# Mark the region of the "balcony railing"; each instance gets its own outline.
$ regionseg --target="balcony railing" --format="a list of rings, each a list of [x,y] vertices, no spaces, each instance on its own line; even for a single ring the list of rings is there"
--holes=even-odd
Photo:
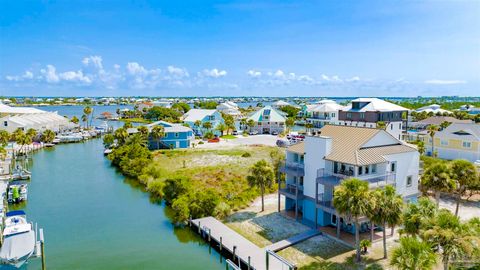
[[[345,174],[337,174],[327,171],[324,169],[318,169],[317,172],[317,183],[327,185],[334,186],[338,185],[345,179],[355,177],[368,182],[370,187],[371,188],[382,187],[386,185],[395,185],[396,181],[396,174],[389,172],[382,174],[365,175],[353,176],[353,174],[349,172],[345,172]]]
[[[298,195],[299,197],[303,196],[303,188],[294,184],[287,184],[283,183],[280,187],[280,193],[281,193],[285,195],[289,195],[295,197]]]
[[[305,165],[303,163],[287,161],[288,162],[283,162],[280,167],[280,172],[296,176],[304,176],[305,172],[304,174]]]
[[[330,197],[325,196],[325,194],[323,193],[318,193],[316,199],[316,203],[317,205],[325,207],[330,209],[334,209],[333,202],[332,198]]]

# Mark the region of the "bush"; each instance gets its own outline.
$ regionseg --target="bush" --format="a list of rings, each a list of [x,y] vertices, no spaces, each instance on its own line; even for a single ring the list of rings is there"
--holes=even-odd
[[[246,152],[242,154],[241,157],[248,158],[246,157],[251,157],[251,154],[248,152]]]
[[[231,209],[229,205],[228,204],[224,202],[220,202],[216,207],[214,211],[214,215],[219,218],[222,219],[227,217],[231,213]]]
[[[204,134],[204,139],[212,139],[216,136],[212,133],[214,132],[209,131]]]
[[[204,142],[203,141],[199,141],[198,144],[201,145],[199,144],[204,144]]]

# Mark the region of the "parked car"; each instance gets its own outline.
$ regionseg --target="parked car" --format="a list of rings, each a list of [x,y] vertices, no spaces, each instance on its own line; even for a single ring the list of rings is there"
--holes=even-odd
[[[278,139],[276,142],[276,145],[280,147],[288,147],[291,143],[290,141],[282,139]]]
[[[277,134],[278,136],[278,132],[277,131],[273,131],[271,134],[276,136]]]
[[[209,139],[208,142],[211,143],[216,143],[220,142],[220,138],[216,137],[215,138]]]
[[[252,131],[251,132],[250,130],[249,135],[257,135],[258,133],[258,131],[254,130]]]
[[[232,135],[238,135],[238,131],[236,130],[235,129],[232,133]]]

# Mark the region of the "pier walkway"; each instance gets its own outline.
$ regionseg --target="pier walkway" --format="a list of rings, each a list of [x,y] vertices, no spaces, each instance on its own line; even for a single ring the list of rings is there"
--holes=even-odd
[[[250,269],[263,270],[271,270],[294,269],[294,266],[283,260],[283,261],[275,256],[270,255],[271,252],[266,253],[268,249],[259,247],[248,240],[218,220],[212,217],[206,217],[193,220],[190,222],[200,231],[198,232],[211,241],[213,240],[219,244],[219,248],[228,250],[234,257],[232,261],[238,265],[239,259],[246,266],[250,265]],[[268,259],[268,269],[267,266],[267,255]]]
[[[308,231],[307,231],[294,236],[289,238],[272,244],[265,248],[274,252],[277,252],[291,246],[301,242],[318,235],[323,234],[318,230],[313,229]]]

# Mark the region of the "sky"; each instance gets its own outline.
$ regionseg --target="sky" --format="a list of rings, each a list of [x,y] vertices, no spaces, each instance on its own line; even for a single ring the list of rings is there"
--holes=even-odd
[[[321,96],[440,96],[445,95],[480,96],[480,1],[366,1],[262,1],[120,1],[46,1],[0,0],[0,95],[19,96]]]

